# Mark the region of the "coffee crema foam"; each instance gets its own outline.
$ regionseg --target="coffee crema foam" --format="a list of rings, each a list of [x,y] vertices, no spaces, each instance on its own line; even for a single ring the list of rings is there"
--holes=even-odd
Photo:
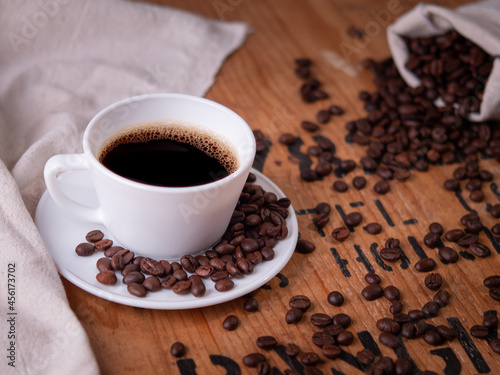
[[[216,159],[230,175],[238,169],[239,165],[236,152],[232,151],[232,146],[225,143],[204,129],[188,125],[181,125],[177,123],[163,122],[154,121],[129,125],[110,136],[99,149],[97,159],[102,163],[106,156],[119,145],[123,144],[140,143],[156,140],[170,140],[191,145],[211,157]]]

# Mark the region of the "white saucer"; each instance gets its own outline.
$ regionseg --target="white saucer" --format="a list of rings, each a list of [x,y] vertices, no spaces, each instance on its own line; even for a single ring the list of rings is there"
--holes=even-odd
[[[205,280],[206,292],[205,296],[197,298],[191,295],[178,295],[169,290],[163,290],[154,293],[150,293],[144,298],[139,298],[131,295],[121,281],[122,276],[117,272],[119,282],[113,286],[106,286],[96,281],[96,261],[103,256],[102,252],[97,252],[89,257],[80,257],[76,255],[75,248],[78,244],[85,241],[85,236],[90,230],[99,229],[105,233],[106,238],[114,239],[107,231],[105,227],[76,219],[55,204],[46,190],[39,202],[35,216],[35,222],[48,249],[52,256],[60,274],[77,286],[101,298],[126,305],[143,308],[171,310],[196,308],[213,305],[229,301],[249,293],[268,282],[283,269],[293,254],[298,236],[298,225],[296,215],[291,205],[287,222],[289,233],[286,239],[279,242],[274,249],[276,254],[274,260],[262,262],[256,266],[253,273],[241,279],[233,279],[235,285],[233,289],[227,292],[218,292],[213,288],[214,283],[209,280]],[[97,206],[98,201],[87,171],[76,171],[60,175],[59,180],[61,188],[65,194],[76,201],[91,206]],[[256,183],[262,186],[265,191],[273,192],[280,198],[285,196],[281,190],[269,179],[256,170],[251,170],[257,177]]]

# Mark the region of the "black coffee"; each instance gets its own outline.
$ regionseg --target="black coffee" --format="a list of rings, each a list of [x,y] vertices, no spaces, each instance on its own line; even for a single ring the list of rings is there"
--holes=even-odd
[[[227,176],[237,169],[236,159],[225,144],[211,135],[203,134],[199,129],[175,126],[149,125],[135,128],[111,138],[101,149],[98,159],[106,167],[115,173],[126,178],[139,182],[151,185],[170,187],[181,187],[201,185],[215,181]]]

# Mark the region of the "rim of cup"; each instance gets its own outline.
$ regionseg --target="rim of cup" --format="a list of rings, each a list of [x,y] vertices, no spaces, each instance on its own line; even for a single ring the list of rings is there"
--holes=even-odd
[[[228,183],[238,177],[252,166],[256,150],[256,145],[255,138],[250,127],[242,117],[230,109],[212,100],[187,94],[167,93],[155,93],[135,96],[120,100],[104,108],[91,119],[84,133],[83,140],[83,153],[88,157],[91,164],[100,172],[112,178],[118,182],[134,188],[160,192],[170,191],[175,192],[189,192],[206,190],[218,185]],[[232,116],[243,125],[241,130],[245,132],[248,139],[248,148],[246,153],[242,155],[238,154],[240,164],[236,171],[220,179],[205,184],[182,187],[172,187],[152,185],[132,180],[119,175],[105,167],[97,158],[90,149],[90,133],[94,127],[104,116],[122,106],[140,102],[152,98],[162,98],[166,99],[173,98],[199,102],[209,105]],[[237,147],[231,144],[234,150]],[[203,124],[194,124],[199,125],[203,126]],[[160,121],[165,119],[157,119]]]

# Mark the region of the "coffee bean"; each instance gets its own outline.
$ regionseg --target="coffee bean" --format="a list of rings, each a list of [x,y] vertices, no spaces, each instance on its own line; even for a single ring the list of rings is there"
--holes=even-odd
[[[483,285],[488,288],[496,288],[500,287],[500,275],[493,275],[486,277],[483,281]]]
[[[107,285],[112,285],[116,284],[117,280],[116,274],[111,270],[101,270],[96,276],[97,281],[102,284]]]
[[[339,167],[343,172],[347,173],[355,169],[356,165],[356,162],[352,160],[342,160],[339,165]]]
[[[308,310],[311,305],[311,301],[310,301],[309,297],[308,297],[304,295],[295,295],[290,298],[289,302],[289,306],[292,308],[298,308],[304,312]]]
[[[456,242],[466,234],[461,230],[459,229],[454,229],[446,232],[444,236],[446,240],[452,242]]]
[[[493,339],[489,344],[491,349],[495,352],[495,353],[500,354],[500,339]]]
[[[113,246],[103,252],[105,256],[110,258],[119,251],[124,250],[124,248],[120,246]]]
[[[431,301],[432,302],[428,302],[422,307],[422,311],[426,317],[431,318],[437,316],[439,312],[440,306],[437,302]]]
[[[350,316],[344,313],[340,313],[333,316],[332,319],[333,324],[336,325],[340,326],[343,328],[347,328],[349,327],[351,323],[351,319]]]
[[[479,218],[477,214],[475,213],[470,213],[461,217],[460,221],[462,225],[466,225],[468,221],[479,221]]]
[[[383,332],[379,335],[379,339],[380,343],[388,347],[393,348],[397,348],[400,344],[398,337],[391,333]]]
[[[147,295],[147,291],[145,287],[141,284],[137,283],[130,283],[132,284],[128,284],[127,289],[129,293],[137,297],[143,298]]]
[[[401,325],[405,323],[410,321],[411,319],[408,314],[400,313],[393,315],[393,320],[394,320]]]
[[[444,184],[445,189],[449,190],[450,191],[456,191],[460,189],[460,183],[458,180],[454,179],[449,179],[445,181]]]
[[[484,227],[483,226],[479,220],[470,220],[466,222],[466,228],[468,232],[473,233],[478,233],[482,231]]]
[[[236,329],[237,327],[239,322],[237,317],[234,315],[230,315],[226,317],[223,322],[223,327],[225,330],[232,331]]]
[[[367,282],[370,284],[380,284],[381,280],[379,276],[380,275],[378,275],[374,273],[367,273],[364,277],[366,282]]]
[[[109,239],[102,239],[94,243],[95,249],[100,251],[104,251],[112,247],[113,243],[113,241]]]
[[[380,180],[375,184],[373,189],[375,193],[379,194],[380,195],[384,195],[389,192],[390,188],[390,183],[385,180]]]
[[[78,256],[89,256],[95,253],[95,246],[91,243],[80,243],[80,244],[76,246],[75,251]]]
[[[467,247],[477,242],[479,238],[477,234],[469,233],[467,233],[459,239],[458,238],[457,244],[464,247]]]
[[[314,132],[318,130],[320,126],[310,121],[302,121],[301,124],[302,129],[303,129],[309,132]],[[294,142],[295,144],[295,139]]]
[[[484,195],[482,191],[478,190],[473,190],[469,195],[470,200],[474,202],[482,202],[484,199]]]
[[[322,124],[326,124],[330,119],[330,112],[327,110],[321,110],[319,111],[318,112],[316,118],[318,122]]]
[[[489,256],[491,253],[490,249],[486,246],[480,243],[473,243],[469,245],[469,250],[475,255],[482,258]]]
[[[396,300],[397,301],[394,301],[390,307],[390,310],[391,314],[395,315],[396,314],[401,313],[403,309],[403,305],[400,301]]]
[[[344,298],[342,294],[339,292],[337,291],[333,291],[328,295],[327,300],[331,305],[339,307],[344,303]]]
[[[489,212],[490,212],[491,216],[493,216],[495,218],[500,218],[500,204],[496,204],[492,206]]]
[[[172,344],[170,351],[173,356],[176,357],[181,357],[185,355],[186,349],[184,344],[180,342],[174,342],[176,343]]]
[[[400,243],[399,239],[390,237],[392,238],[387,239],[385,245],[385,247],[392,248],[399,248],[400,244]]]
[[[226,292],[234,288],[234,282],[230,279],[221,279],[214,284],[214,288],[219,292]]]
[[[383,289],[377,284],[370,284],[370,285],[364,288],[362,292],[362,296],[368,301],[372,301],[379,298],[383,295]]]
[[[420,272],[428,272],[433,270],[437,266],[436,265],[435,261],[431,258],[424,258],[415,263],[415,269]]]
[[[442,283],[442,278],[440,274],[438,273],[429,273],[426,277],[424,283],[425,281],[425,286],[429,289],[434,291],[439,289],[441,287]]]
[[[249,298],[245,300],[243,306],[244,310],[248,311],[249,312],[254,312],[258,311],[259,307],[258,301],[254,298]]]
[[[104,238],[104,234],[99,230],[93,230],[89,232],[88,232],[85,237],[86,240],[91,243],[95,243],[103,239]]]
[[[335,343],[335,339],[330,335],[322,331],[318,332],[315,332],[312,336],[312,343],[319,347],[323,347],[325,345],[332,345]]]
[[[156,276],[161,276],[165,273],[165,269],[161,263],[153,259],[149,258],[143,258],[140,263],[141,271],[146,274]]]
[[[341,332],[336,338],[336,340],[339,345],[346,346],[350,345],[353,341],[354,340],[354,336],[351,332],[347,331],[343,331],[345,332]]]
[[[319,176],[327,176],[332,173],[333,169],[332,165],[329,162],[325,161],[319,161],[314,170]],[[346,186],[346,191],[347,189],[347,184]]]
[[[325,227],[328,222],[329,222],[329,218],[328,214],[320,214],[314,218],[313,219],[313,223],[314,223],[316,227],[321,228]]]
[[[435,294],[433,298],[433,302],[436,302],[440,307],[444,307],[449,304],[451,297],[449,293],[445,290],[440,290]]]
[[[294,324],[299,322],[302,320],[303,314],[302,310],[298,308],[293,308],[289,310],[288,310],[285,316],[285,320],[287,324]]]
[[[171,276],[169,276],[167,277],[161,281],[161,284],[162,288],[167,289],[172,289],[175,284],[177,283],[177,279]]]
[[[331,105],[328,109],[328,110],[332,116],[333,115],[336,116],[341,115],[345,113],[344,109],[337,105]]]
[[[417,337],[417,338],[422,336],[426,333],[429,328],[429,326],[424,320],[420,320],[415,324],[416,328],[415,337]]]
[[[188,277],[190,282],[191,282],[191,286],[190,290],[192,295],[195,297],[202,297],[204,296],[206,292],[206,288],[200,276],[196,275],[192,275]],[[147,280],[148,282],[148,279],[146,279],[145,284]],[[145,287],[147,288],[146,284]]]
[[[402,258],[402,251],[400,248],[396,247],[387,247],[380,250],[380,257],[385,260],[389,262],[394,262]]]
[[[443,228],[441,224],[436,222],[434,222],[429,225],[429,230],[431,233],[435,233],[439,235],[442,235],[444,232]]]
[[[359,351],[356,354],[356,356],[357,360],[362,364],[366,366],[367,365],[371,364],[375,358],[375,356],[373,352],[369,349],[366,349],[366,348]]]
[[[491,329],[497,328],[498,326],[498,319],[496,315],[489,315],[483,318],[483,325],[488,328]]]
[[[271,368],[268,362],[259,362],[257,365],[257,374],[260,375],[269,375],[271,372]]]
[[[191,281],[187,280],[183,280],[179,281],[179,279],[172,287],[172,291],[177,294],[182,295],[189,293],[192,284]],[[215,286],[217,290],[217,283]]]
[[[123,278],[123,283],[127,285],[134,283],[142,284],[145,279],[145,277],[141,272],[135,271],[134,271],[127,273]]]
[[[322,354],[327,358],[331,359],[335,359],[339,357],[341,353],[341,349],[336,345],[324,345],[322,348]]]
[[[295,136],[289,133],[283,133],[279,138],[279,142],[285,145],[292,145],[296,143],[297,139]]]
[[[388,318],[380,318],[376,323],[377,328],[382,332],[396,334],[400,332],[400,326],[395,320]]]
[[[207,265],[199,266],[195,271],[196,274],[201,277],[206,278],[211,276],[214,272],[214,268],[212,265],[208,264]]]
[[[448,263],[455,263],[458,261],[459,257],[457,252],[453,249],[449,247],[442,247],[439,251],[438,253],[440,258]]]
[[[274,348],[277,344],[277,343],[276,339],[272,336],[261,336],[257,338],[256,343],[259,348],[266,350],[270,350]]]
[[[479,191],[481,188],[482,184],[481,180],[477,179],[471,179],[466,185],[466,189],[470,191]]]
[[[352,212],[345,216],[343,220],[346,225],[355,226],[359,225],[361,222],[363,218],[361,214],[358,212]]]
[[[387,357],[381,357],[375,365],[374,368],[377,371],[374,371],[374,375],[377,374],[395,374],[395,370],[394,363],[391,358]]]
[[[318,179],[318,175],[317,174],[314,170],[309,169],[305,169],[301,171],[300,174],[301,179],[307,182],[312,182],[317,180]]]
[[[370,234],[374,235],[379,234],[382,230],[382,226],[378,223],[368,223],[366,227],[362,228],[365,230]]]
[[[440,241],[440,235],[436,233],[432,232],[430,232],[426,234],[423,241],[426,246],[432,249],[436,248],[438,245]]]
[[[112,269],[109,258],[103,258],[105,257],[98,259],[97,263],[96,261],[96,266],[99,271],[112,270]]]
[[[258,363],[267,361],[264,355],[260,353],[252,353],[243,357],[243,363],[248,367],[257,367]]]
[[[405,322],[401,327],[401,335],[406,338],[408,339],[412,339],[415,337],[416,333],[416,329],[415,324],[409,322]]]
[[[296,357],[299,353],[300,351],[299,347],[296,344],[292,343],[288,343],[285,348],[285,352],[288,356],[292,357]]]
[[[295,248],[295,251],[302,254],[308,254],[314,251],[315,249],[315,245],[309,241],[303,239],[299,239]]]
[[[178,282],[179,281],[186,281],[188,278],[188,276],[186,272],[182,269],[178,269],[172,273],[172,276],[176,278]]]
[[[315,208],[315,213],[318,214],[330,214],[331,210],[331,206],[327,203],[325,202],[321,202],[317,204]]]
[[[322,313],[316,313],[311,315],[310,320],[313,325],[320,327],[325,327],[332,324],[332,317],[326,314]]]
[[[399,357],[396,361],[394,366],[396,375],[408,375],[412,374],[413,368],[413,364],[411,360],[407,358],[403,357]]]
[[[304,352],[300,357],[300,359],[301,363],[305,366],[314,366],[318,364],[321,360],[319,356],[314,352]]]
[[[124,276],[132,272],[140,272],[140,268],[138,265],[131,263],[130,263],[124,267],[121,271],[121,275]],[[110,261],[109,258],[108,261]],[[111,268],[111,265],[110,266]]]
[[[360,176],[357,176],[353,178],[352,183],[354,187],[358,190],[360,190],[364,188],[366,184],[366,180],[364,177]]]
[[[470,334],[474,337],[482,339],[486,338],[488,336],[489,332],[488,328],[482,325],[473,325],[470,330]]]
[[[424,335],[424,341],[430,345],[434,346],[438,346],[443,344],[443,339],[439,333],[432,331],[427,331]]]
[[[340,228],[335,228],[332,232],[332,237],[336,240],[342,242],[346,240],[350,235],[350,230],[345,227],[338,227]]]
[[[391,301],[398,300],[400,299],[400,293],[399,289],[394,286],[390,285],[391,286],[388,286],[384,289],[383,293],[385,297],[386,298]]]
[[[447,341],[451,341],[455,339],[456,337],[456,335],[454,331],[450,327],[443,325],[438,325],[436,328],[437,333],[445,340]]]
[[[348,186],[345,182],[341,180],[336,180],[333,185],[333,189],[338,192],[345,192],[348,190]]]

